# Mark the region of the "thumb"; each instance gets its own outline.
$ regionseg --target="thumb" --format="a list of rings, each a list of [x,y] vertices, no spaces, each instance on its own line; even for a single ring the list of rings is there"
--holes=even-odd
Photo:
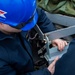
[[[52,43],[52,46],[56,47],[57,45],[58,44]]]

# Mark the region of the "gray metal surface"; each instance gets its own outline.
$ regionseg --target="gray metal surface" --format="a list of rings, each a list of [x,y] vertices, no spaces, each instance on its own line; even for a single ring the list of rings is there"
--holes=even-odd
[[[42,31],[41,30],[37,24],[34,28],[37,32],[39,35],[41,40],[44,40],[44,35]]]
[[[45,39],[46,39],[46,45],[45,46],[47,51],[44,56],[49,63],[49,64],[54,60],[56,56],[63,57],[61,56],[67,52],[67,48],[69,47],[69,44],[66,46],[62,52],[58,51],[57,47],[49,48],[50,43],[51,45],[51,40],[52,40],[63,37],[68,36],[74,34],[75,34],[75,25],[73,26],[72,26],[65,28],[54,31],[43,34],[43,33],[38,26],[37,24],[35,28],[36,30],[40,36],[42,40]],[[50,40],[50,41],[49,42],[49,40]]]
[[[70,35],[75,34],[75,25],[73,26],[72,26],[65,28],[54,31],[46,33],[45,34],[47,37],[48,35],[49,40],[53,40],[59,38],[65,37]]]
[[[58,47],[54,47],[49,49],[49,54],[46,53],[45,56],[46,59],[49,63],[50,64],[55,58],[56,57],[58,56],[60,58],[66,53],[69,46],[69,43],[64,49],[64,50],[60,52],[57,48]]]
[[[50,41],[55,39],[65,37],[70,35],[75,34],[75,17],[72,17],[59,14],[51,14],[47,12],[46,13],[48,17],[53,23],[58,24],[64,26],[69,26],[67,28],[63,28],[58,30],[46,33],[45,36],[49,37],[47,38],[49,39],[45,38],[49,41],[50,39]],[[50,44],[48,41],[46,45],[47,49],[46,47],[47,51],[45,55],[46,60],[50,63],[49,64],[54,60],[56,56],[59,56],[60,58],[66,53],[69,46],[69,44],[66,46],[62,52],[58,51],[57,47],[49,48],[49,44]]]
[[[75,17],[65,16],[67,15],[55,14],[51,14],[47,12],[46,13],[46,14],[50,20],[54,23],[65,26],[70,26],[75,25]]]

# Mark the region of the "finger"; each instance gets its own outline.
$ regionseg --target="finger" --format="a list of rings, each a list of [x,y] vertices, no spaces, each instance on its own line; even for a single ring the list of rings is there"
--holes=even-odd
[[[54,47],[58,46],[56,44],[52,44],[53,48]]]
[[[64,50],[64,48],[67,44],[67,42],[65,41],[60,42],[58,44],[58,48],[60,51]]]
[[[65,49],[64,48],[67,44],[67,42],[66,41],[62,41],[60,44],[60,49],[61,51]]]
[[[59,43],[58,46],[58,50],[60,51],[64,50],[63,49],[64,44],[63,43]]]
[[[52,67],[54,67],[59,58],[58,55],[51,64]]]
[[[67,45],[69,44],[65,41],[64,40],[65,45]]]

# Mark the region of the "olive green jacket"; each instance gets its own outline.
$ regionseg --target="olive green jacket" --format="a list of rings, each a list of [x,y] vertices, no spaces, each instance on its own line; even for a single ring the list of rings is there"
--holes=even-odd
[[[75,16],[75,0],[37,0],[37,2],[38,6],[51,13],[58,13],[72,16]]]

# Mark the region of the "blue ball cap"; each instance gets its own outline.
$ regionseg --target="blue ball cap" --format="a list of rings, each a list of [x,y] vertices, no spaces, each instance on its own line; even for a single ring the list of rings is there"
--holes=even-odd
[[[38,18],[38,15],[36,9],[36,0],[11,0],[13,1],[9,0],[0,0],[0,22],[1,22],[5,24],[7,24],[15,28],[21,29],[21,30],[25,31],[29,30],[35,26]]]

